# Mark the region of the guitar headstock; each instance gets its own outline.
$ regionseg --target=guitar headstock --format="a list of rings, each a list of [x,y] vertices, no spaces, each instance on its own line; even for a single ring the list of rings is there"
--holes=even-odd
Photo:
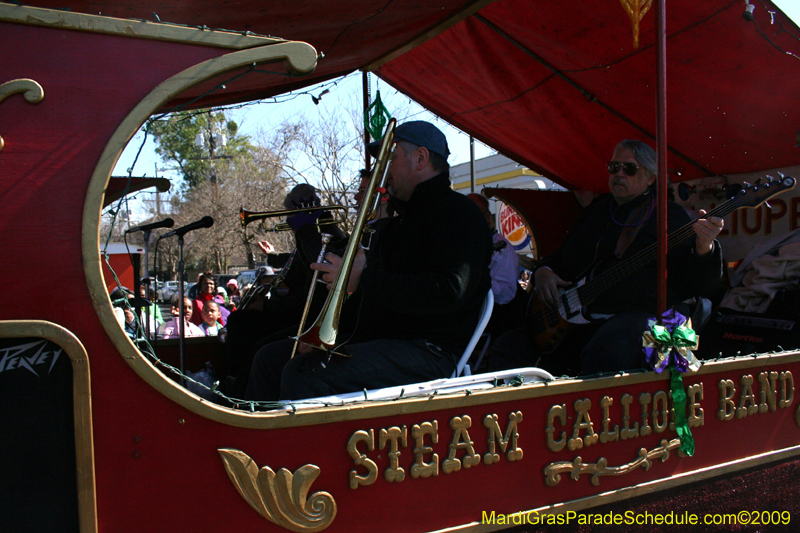
[[[731,198],[731,202],[739,208],[743,207],[750,208],[758,208],[761,204],[766,203],[771,199],[785,192],[793,189],[796,184],[796,179],[792,177],[780,174],[780,179],[775,179],[768,175],[768,181],[763,183],[761,179],[757,180],[755,184],[750,184],[745,182],[745,186]]]

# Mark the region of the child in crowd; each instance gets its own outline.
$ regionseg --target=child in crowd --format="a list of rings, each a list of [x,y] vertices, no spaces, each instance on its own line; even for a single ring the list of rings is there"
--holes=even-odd
[[[202,312],[203,323],[200,324],[200,328],[203,332],[205,336],[217,336],[220,328],[222,325],[220,321],[221,315],[219,304],[213,300],[205,301]]]
[[[158,330],[158,338],[163,339],[171,339],[180,337],[180,326],[178,320],[180,299],[178,295],[173,295],[171,302],[171,312],[174,318],[161,325]],[[184,319],[185,337],[201,337],[205,335],[203,331],[197,326],[188,321],[192,314],[192,302],[188,297],[184,299]]]

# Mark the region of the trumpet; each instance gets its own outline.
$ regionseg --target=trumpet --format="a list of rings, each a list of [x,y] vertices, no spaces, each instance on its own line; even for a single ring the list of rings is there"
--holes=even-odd
[[[293,215],[306,212],[320,211],[345,210],[344,218],[351,207],[340,205],[334,205],[332,206],[314,206],[289,210],[259,212],[249,211],[240,206],[240,220],[242,228],[246,228],[250,223],[261,219],[261,226],[264,231],[271,232],[289,231],[293,228],[287,223],[280,223],[271,228],[266,227],[266,219],[276,217]],[[319,225],[323,225],[338,224],[344,221],[343,217],[339,219],[334,218],[330,220],[326,219],[318,222]]]
[[[385,187],[390,161],[394,152],[393,138],[396,120],[390,119],[382,141],[376,164],[355,222],[337,274],[322,310],[315,323],[296,338],[301,342],[331,354],[336,342],[342,306],[347,295],[347,286],[353,264],[360,245],[361,238],[366,229],[366,224],[371,213],[377,212],[380,201],[379,189]],[[299,330],[305,328],[302,323]]]

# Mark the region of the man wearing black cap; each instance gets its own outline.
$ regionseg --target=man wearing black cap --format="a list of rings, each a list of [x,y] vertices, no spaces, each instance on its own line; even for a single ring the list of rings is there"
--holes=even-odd
[[[429,122],[413,121],[395,128],[394,140],[397,144],[387,180],[387,187],[396,216],[388,219],[366,253],[360,250],[350,275],[348,290],[351,294],[343,312],[357,324],[352,332],[340,330],[334,355],[306,348],[289,361],[293,340],[285,341],[261,348],[254,361],[246,397],[253,400],[301,399],[431,380],[450,376],[477,323],[481,306],[491,286],[488,267],[492,253],[491,233],[476,204],[451,189],[447,159],[449,152],[445,136]],[[330,283],[335,279],[342,258],[328,253],[326,263],[314,263],[311,268],[320,271],[324,280]],[[370,151],[377,151],[377,143],[372,143]]]

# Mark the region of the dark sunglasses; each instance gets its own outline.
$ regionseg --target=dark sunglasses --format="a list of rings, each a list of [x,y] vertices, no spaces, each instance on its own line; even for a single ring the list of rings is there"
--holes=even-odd
[[[635,176],[638,171],[641,167],[631,162],[627,162],[623,163],[616,161],[610,161],[607,165],[607,169],[610,174],[615,174],[622,168],[625,175],[630,176],[630,177]]]

